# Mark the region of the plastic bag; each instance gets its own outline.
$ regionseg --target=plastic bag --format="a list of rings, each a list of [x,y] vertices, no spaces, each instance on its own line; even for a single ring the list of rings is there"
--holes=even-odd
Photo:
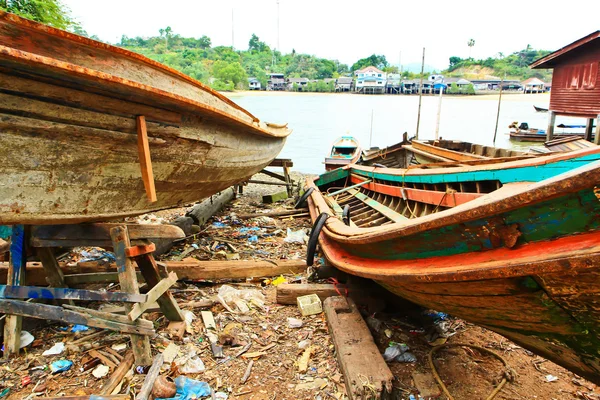
[[[210,387],[207,382],[199,381],[180,375],[175,379],[176,391],[176,395],[171,399],[182,400],[190,400],[211,395],[211,391]]]
[[[50,364],[50,369],[52,373],[56,373],[60,372],[67,371],[72,367],[73,363],[72,361],[66,360],[57,360],[59,361],[55,361]]]
[[[383,355],[384,360],[387,362],[395,361],[397,358],[407,352],[409,348],[406,344],[402,343],[401,344],[392,342],[385,351]]]
[[[307,237],[306,232],[304,229],[300,229],[296,231],[293,231],[289,228],[287,228],[287,234],[285,240],[284,238],[284,242],[291,243],[298,243],[303,244],[308,242],[308,235]]]
[[[249,312],[252,305],[257,306],[260,308],[264,308],[265,301],[265,297],[259,290],[253,289],[247,289],[239,290],[227,285],[222,285],[218,292],[218,297],[229,306],[235,306],[239,312],[244,313]]]

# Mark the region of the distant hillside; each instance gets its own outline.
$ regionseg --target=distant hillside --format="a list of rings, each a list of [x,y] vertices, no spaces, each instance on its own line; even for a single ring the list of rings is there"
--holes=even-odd
[[[495,58],[490,57],[484,60],[462,59],[459,57],[450,57],[449,62],[449,68],[442,73],[448,76],[456,76],[463,77],[467,79],[489,79],[506,77],[506,79],[521,81],[532,77],[536,77],[546,82],[551,82],[552,70],[534,70],[529,68],[529,64],[536,60],[545,56],[552,52],[545,50],[534,50],[528,44],[525,49],[518,51],[506,56],[501,53]]]

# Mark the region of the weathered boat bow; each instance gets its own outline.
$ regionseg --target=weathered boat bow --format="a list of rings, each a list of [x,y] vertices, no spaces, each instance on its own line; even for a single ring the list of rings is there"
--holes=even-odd
[[[279,153],[291,131],[285,125],[265,123],[226,97],[190,77],[138,54],[21,18],[0,11],[0,130],[0,224],[72,223],[138,214],[197,201],[229,186],[245,180],[271,162]],[[157,201],[152,203],[146,198],[140,163],[143,153],[138,151],[139,115],[144,117],[148,148],[147,156],[153,171]]]

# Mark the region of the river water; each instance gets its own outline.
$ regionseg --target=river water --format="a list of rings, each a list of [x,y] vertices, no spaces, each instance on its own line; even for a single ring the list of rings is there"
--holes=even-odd
[[[401,141],[403,132],[408,132],[409,137],[415,136],[418,108],[418,96],[400,95],[319,94],[307,93],[264,92],[240,92],[228,96],[263,121],[278,123],[287,122],[293,131],[279,157],[293,159],[295,171],[319,174],[324,172],[323,160],[330,151],[332,142],[339,136],[348,135],[356,137],[364,148],[371,146],[385,147]],[[474,96],[444,96],[442,101],[439,134],[442,138],[465,141],[492,146],[498,105],[498,95],[478,95]],[[549,94],[504,94],[502,98],[496,146],[507,148],[525,148],[532,144],[510,142],[508,134],[508,126],[512,121],[527,122],[531,128],[547,129],[548,114],[535,112],[533,105],[548,108]],[[419,139],[433,139],[435,135],[439,96],[423,96],[419,134]],[[584,120],[557,117],[557,123],[585,124]],[[373,119],[371,136],[371,115]]]

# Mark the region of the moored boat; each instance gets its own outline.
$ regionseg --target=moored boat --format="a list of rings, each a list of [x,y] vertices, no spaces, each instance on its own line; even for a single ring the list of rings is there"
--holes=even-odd
[[[324,226],[310,235],[308,263],[316,236],[326,258],[336,267],[351,274],[373,279],[394,293],[421,305],[450,313],[490,329],[596,383],[600,383],[600,288],[597,284],[600,271],[600,148],[596,146],[570,152],[488,165],[425,169],[391,169],[353,165],[329,172],[308,183],[309,189],[308,203],[315,226]]]
[[[509,125],[509,134],[510,140],[522,142],[546,142],[546,130],[542,129],[530,128],[527,123],[523,123],[517,126],[514,122],[514,124]],[[583,138],[585,134],[584,130],[586,125],[580,125],[558,124],[555,128],[553,135],[553,139],[569,137],[578,137]]]
[[[71,223],[104,220],[178,206],[200,200],[232,185],[246,180],[271,162],[281,150],[290,131],[287,126],[262,122],[232,101],[190,77],[138,54],[24,19],[11,14],[0,12],[0,197],[0,224],[28,224]]]
[[[361,148],[357,139],[351,136],[342,136],[333,142],[331,151],[329,156],[325,158],[324,162],[326,171],[338,168],[350,164],[354,163],[361,157]]]

